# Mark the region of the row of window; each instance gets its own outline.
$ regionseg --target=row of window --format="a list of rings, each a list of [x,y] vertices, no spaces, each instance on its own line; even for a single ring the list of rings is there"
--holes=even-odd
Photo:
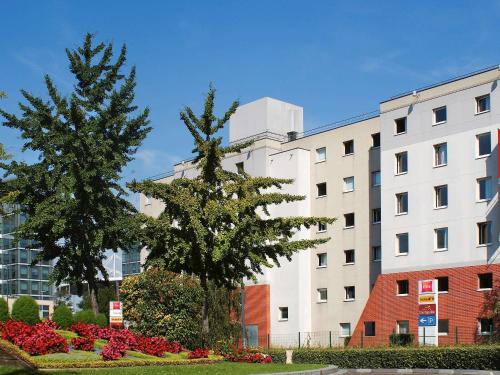
[[[493,273],[483,273],[481,274],[477,274],[477,289],[482,291],[483,290],[491,290],[493,286]],[[410,288],[409,284],[409,280],[405,279],[406,280],[396,280],[396,295],[401,296],[408,296]],[[436,277],[438,284],[438,291],[443,293],[449,291],[449,279],[446,275],[442,277]]]
[[[490,111],[490,95],[486,94],[475,98],[475,113],[480,114],[485,113]],[[441,107],[435,108],[432,111],[432,125],[439,125],[443,124],[447,122],[447,109],[446,105]],[[396,135],[405,134],[407,131],[407,117],[402,117],[394,120],[394,134]]]
[[[344,250],[344,265],[350,265],[355,264],[355,249]],[[321,253],[317,253],[317,268],[323,268],[327,267],[328,263],[328,257],[326,251]],[[371,261],[381,261],[381,250],[382,252],[381,246],[373,246],[371,253]]]
[[[349,156],[354,154],[354,140],[348,140],[343,142],[343,156]],[[323,162],[327,160],[327,152],[326,147],[321,147],[316,149],[316,162]],[[372,139],[372,148],[376,148],[380,147],[380,133],[375,133],[371,135]]]
[[[355,181],[354,176],[350,176],[343,178],[343,192],[346,193],[353,192],[355,189]],[[318,198],[327,196],[327,182],[322,182],[317,184],[316,183],[317,191],[317,196]],[[375,186],[380,186],[381,182],[381,178],[380,171],[372,171],[371,182],[372,186],[377,187]]]

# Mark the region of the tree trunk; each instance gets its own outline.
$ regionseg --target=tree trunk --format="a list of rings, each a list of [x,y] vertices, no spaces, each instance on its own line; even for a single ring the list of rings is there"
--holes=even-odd
[[[99,312],[98,303],[97,298],[96,291],[95,287],[89,287],[89,294],[91,305],[92,311],[93,309],[94,314],[98,314]]]
[[[208,315],[209,309],[209,292],[207,280],[205,275],[200,276],[200,284],[202,288],[203,292],[202,315],[202,345],[207,348],[209,344],[209,313]]]

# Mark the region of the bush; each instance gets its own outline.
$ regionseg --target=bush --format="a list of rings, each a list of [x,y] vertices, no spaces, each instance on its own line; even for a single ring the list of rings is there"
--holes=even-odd
[[[24,341],[20,346],[20,348],[31,355],[43,355],[53,353],[66,353],[70,350],[64,337],[57,333],[51,330],[47,330],[44,328],[38,330]]]
[[[29,325],[34,325],[39,322],[39,308],[37,303],[32,297],[28,296],[22,296],[17,298],[13,305],[12,312],[11,316],[13,320],[22,321]]]
[[[100,313],[96,315],[95,319],[95,323],[102,328],[106,328],[108,325],[108,320],[105,314],[101,313]]]
[[[375,349],[303,349],[293,350],[293,363],[307,363],[335,365],[341,368],[421,368],[495,370],[500,369],[500,345],[482,345],[478,346],[419,348],[397,348]]]
[[[3,322],[9,319],[8,303],[7,302],[4,298],[0,298],[0,322]]]
[[[64,305],[61,305],[56,307],[53,314],[52,319],[61,329],[66,329],[72,325],[73,321],[73,316],[72,311],[68,307]]]
[[[81,310],[74,314],[73,321],[77,323],[94,324],[96,323],[96,316],[92,310]]]
[[[188,359],[189,359],[208,358],[208,353],[209,355],[208,349],[204,348],[198,348],[188,353]]]
[[[266,350],[266,354],[270,355],[273,363],[286,363],[286,350],[276,349]]]
[[[71,344],[75,350],[92,351],[94,347],[94,339],[87,337],[76,337],[71,339]]]
[[[392,346],[410,346],[413,344],[414,338],[414,334],[408,333],[402,333],[398,334],[396,333],[392,333],[389,338],[390,344]]]

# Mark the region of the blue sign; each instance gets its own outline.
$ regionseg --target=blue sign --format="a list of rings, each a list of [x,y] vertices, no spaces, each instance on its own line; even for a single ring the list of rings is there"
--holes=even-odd
[[[419,315],[418,322],[418,326],[421,327],[432,326],[436,326],[436,315]]]

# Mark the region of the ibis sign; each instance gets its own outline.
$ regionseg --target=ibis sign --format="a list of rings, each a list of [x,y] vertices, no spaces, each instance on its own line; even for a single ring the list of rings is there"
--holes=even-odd
[[[438,345],[438,281],[434,279],[430,279],[426,280],[418,280],[418,313],[417,317],[418,329],[419,343],[425,345]]]

